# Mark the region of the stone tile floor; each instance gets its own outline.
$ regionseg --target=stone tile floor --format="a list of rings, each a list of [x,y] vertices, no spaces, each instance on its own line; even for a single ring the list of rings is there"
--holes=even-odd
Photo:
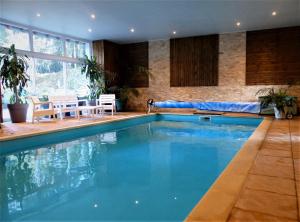
[[[274,120],[269,130],[252,166],[239,197],[229,217],[228,221],[232,222],[235,221],[299,221],[300,209],[300,121],[300,117],[292,120]]]
[[[123,113],[118,113],[113,116],[109,114],[105,115],[102,117],[95,115],[95,118],[86,117],[81,118],[80,120],[76,118],[71,117],[61,120],[51,121],[53,120],[44,120],[39,123],[35,122],[34,124],[30,123],[32,122],[12,124],[14,123],[6,123],[2,124],[2,128],[0,130],[0,141],[7,138],[11,139],[15,137],[24,136],[32,134],[37,134],[50,132],[54,130],[62,130],[67,128],[78,127],[88,124],[95,124],[107,121],[111,121],[115,120],[124,119],[137,116],[145,115],[145,113],[129,112]]]

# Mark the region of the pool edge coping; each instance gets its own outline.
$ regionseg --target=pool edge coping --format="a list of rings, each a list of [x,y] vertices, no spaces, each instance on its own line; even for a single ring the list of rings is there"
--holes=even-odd
[[[194,207],[185,219],[184,222],[201,221],[214,221],[223,222],[227,221],[233,208],[237,201],[245,181],[257,154],[264,141],[266,135],[274,118],[266,117],[263,120],[244,144],[242,147],[218,177],[210,188]]]
[[[100,122],[90,122],[72,126],[65,126],[60,128],[34,132],[25,133],[17,135],[11,135],[0,137],[0,142],[4,142],[12,140],[25,138],[35,136],[41,135],[69,130],[82,128],[91,126],[95,126],[107,123],[114,122],[138,118],[148,116],[154,116],[167,114],[174,115],[196,115],[198,114],[182,113],[173,113],[163,112],[159,112],[157,113],[150,113],[148,114],[144,113],[139,114],[135,114],[131,116],[122,117],[117,119],[112,119],[104,120]],[[250,117],[238,116],[229,116],[227,117],[247,118],[258,118],[260,117],[256,117],[248,116]]]
[[[58,132],[75,129],[78,129],[86,127],[101,125],[107,123],[115,122],[132,119],[148,116],[157,115],[156,113],[151,113],[149,114],[137,114],[130,116],[123,117],[118,119],[112,119],[104,120],[100,122],[93,122],[83,123],[78,125],[70,126],[65,126],[60,128],[47,130],[43,131],[39,131],[30,133],[25,133],[18,135],[12,135],[1,137],[0,138],[0,142],[4,142],[13,140],[36,136],[41,135]]]

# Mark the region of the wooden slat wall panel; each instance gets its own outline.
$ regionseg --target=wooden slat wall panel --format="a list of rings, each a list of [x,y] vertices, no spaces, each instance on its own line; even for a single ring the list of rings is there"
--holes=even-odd
[[[120,83],[121,78],[120,73],[120,63],[119,65],[120,60],[119,51],[120,45],[109,41],[104,40],[104,67],[107,72],[106,78],[108,81],[107,80],[108,87],[113,86],[119,85]]]
[[[218,67],[219,45],[219,35],[210,35],[206,36],[201,36],[184,38],[170,39],[170,68],[171,76],[170,83],[171,87],[215,86],[219,85],[218,84]]]
[[[93,55],[97,58],[97,62],[100,64],[104,65],[104,40],[96,40],[98,41],[93,41]]]
[[[149,69],[148,52],[148,42],[140,42],[142,43],[125,44],[120,46],[120,58],[121,66],[120,70],[123,81],[123,83],[130,86],[131,87],[137,87],[135,88],[144,87],[149,87],[149,77],[147,72],[143,72],[142,69],[147,70]]]
[[[246,85],[280,85],[300,82],[300,27],[291,27],[289,28],[285,28],[255,31],[247,32],[246,61]]]
[[[120,61],[119,54],[119,44],[114,43],[106,40],[98,40],[93,42],[93,53],[95,57],[96,55],[97,61],[98,63],[103,65],[104,68],[107,72],[106,78],[107,82],[107,87],[118,85],[120,80],[120,76],[119,69],[120,71],[119,59]]]
[[[104,43],[104,64],[105,70],[107,70],[111,72],[115,72],[118,73],[119,71],[119,64],[118,66],[119,60],[119,45],[115,43],[108,41],[105,40]]]

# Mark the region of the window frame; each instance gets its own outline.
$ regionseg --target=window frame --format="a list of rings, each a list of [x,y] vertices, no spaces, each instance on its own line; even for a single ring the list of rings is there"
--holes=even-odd
[[[62,34],[57,33],[45,30],[30,26],[23,25],[13,22],[5,20],[0,18],[0,24],[5,26],[9,26],[24,30],[28,32],[29,36],[29,46],[30,50],[29,51],[25,50],[16,49],[16,52],[20,55],[26,55],[29,57],[40,59],[51,60],[57,60],[65,62],[74,63],[82,63],[82,58],[76,58],[68,57],[67,55],[66,42],[72,40],[70,41],[81,42],[87,44],[88,44],[89,52],[89,57],[93,55],[92,45],[92,41]],[[33,37],[34,33],[37,33],[42,34],[61,39],[63,42],[63,55],[57,55],[38,52],[35,52],[34,49],[33,44],[34,46]],[[6,50],[8,48],[0,46],[0,49],[2,49]]]
[[[12,30],[18,30],[24,33],[28,34],[28,47],[30,51],[31,48],[30,43],[30,36],[28,28],[17,26],[13,24],[6,23],[2,23],[0,18],[0,25]],[[27,51],[29,50],[24,49],[17,49],[16,47],[16,50],[22,50]],[[8,47],[0,46],[0,48],[6,48]]]
[[[38,52],[43,54],[47,54],[48,56],[48,54],[57,56],[66,56],[65,50],[66,46],[65,47],[66,42],[61,37],[48,34],[46,34],[46,33],[33,30],[33,36],[32,34],[33,42],[32,40],[33,44],[33,52]],[[37,42],[34,41],[34,36],[37,36],[46,38],[51,39],[55,39],[61,42],[59,43],[62,43],[62,55],[60,55],[60,51],[59,54],[54,54],[46,52],[40,52],[35,49],[35,47],[37,43]]]
[[[54,60],[62,62],[63,66],[64,89],[64,93],[66,93],[66,83],[65,79],[67,74],[67,69],[66,67],[68,63],[83,64],[83,58],[73,58],[67,56],[66,41],[71,40],[77,42],[81,42],[87,44],[86,47],[88,53],[88,57],[94,56],[93,55],[92,41],[62,34],[49,31],[38,28],[31,26],[24,25],[0,18],[0,24],[6,26],[10,26],[15,28],[24,30],[24,31],[28,32],[29,38],[29,50],[16,49],[17,54],[23,56],[27,56],[32,60],[33,65],[32,70],[36,69],[35,61],[36,59],[49,60],[53,61]],[[35,32],[40,33],[60,38],[63,42],[63,56],[36,52],[34,52],[33,44],[33,33]],[[0,50],[5,52],[9,48],[0,46]],[[35,77],[34,75],[33,82],[33,87],[36,87]],[[0,108],[2,105],[2,101],[0,97]],[[2,114],[0,111],[0,123],[1,121]],[[4,94],[3,90],[1,93]],[[32,72],[36,75],[34,71]]]

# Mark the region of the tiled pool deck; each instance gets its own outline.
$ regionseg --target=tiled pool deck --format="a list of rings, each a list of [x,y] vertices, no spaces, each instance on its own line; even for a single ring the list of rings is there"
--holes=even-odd
[[[299,221],[300,209],[300,122],[300,118],[289,121],[288,120],[272,121],[271,125],[247,177],[242,190],[236,203],[232,211],[228,221],[267,221]]]
[[[92,125],[118,120],[146,115],[145,113],[129,112],[122,113],[118,113],[114,116],[108,115],[102,116],[104,117],[95,116],[95,118],[81,118],[80,120],[71,117],[63,120],[59,120],[53,121],[52,120],[46,121],[40,121],[40,123],[35,122],[33,125],[31,122],[14,124],[10,123],[4,123],[2,129],[0,129],[0,141],[15,138],[46,133],[54,131],[59,131],[68,129],[73,128],[80,128],[80,127]]]
[[[255,132],[212,187],[187,218],[186,221],[294,221],[300,221],[299,214],[300,216],[300,117],[289,120],[279,120],[266,119],[260,127]],[[2,140],[43,133],[77,127],[96,124],[104,122],[136,117],[146,114],[142,113],[121,113],[114,116],[106,116],[100,119],[70,119],[62,121],[41,123],[37,124],[26,123],[20,124],[4,124],[3,129],[0,130],[0,140]]]

